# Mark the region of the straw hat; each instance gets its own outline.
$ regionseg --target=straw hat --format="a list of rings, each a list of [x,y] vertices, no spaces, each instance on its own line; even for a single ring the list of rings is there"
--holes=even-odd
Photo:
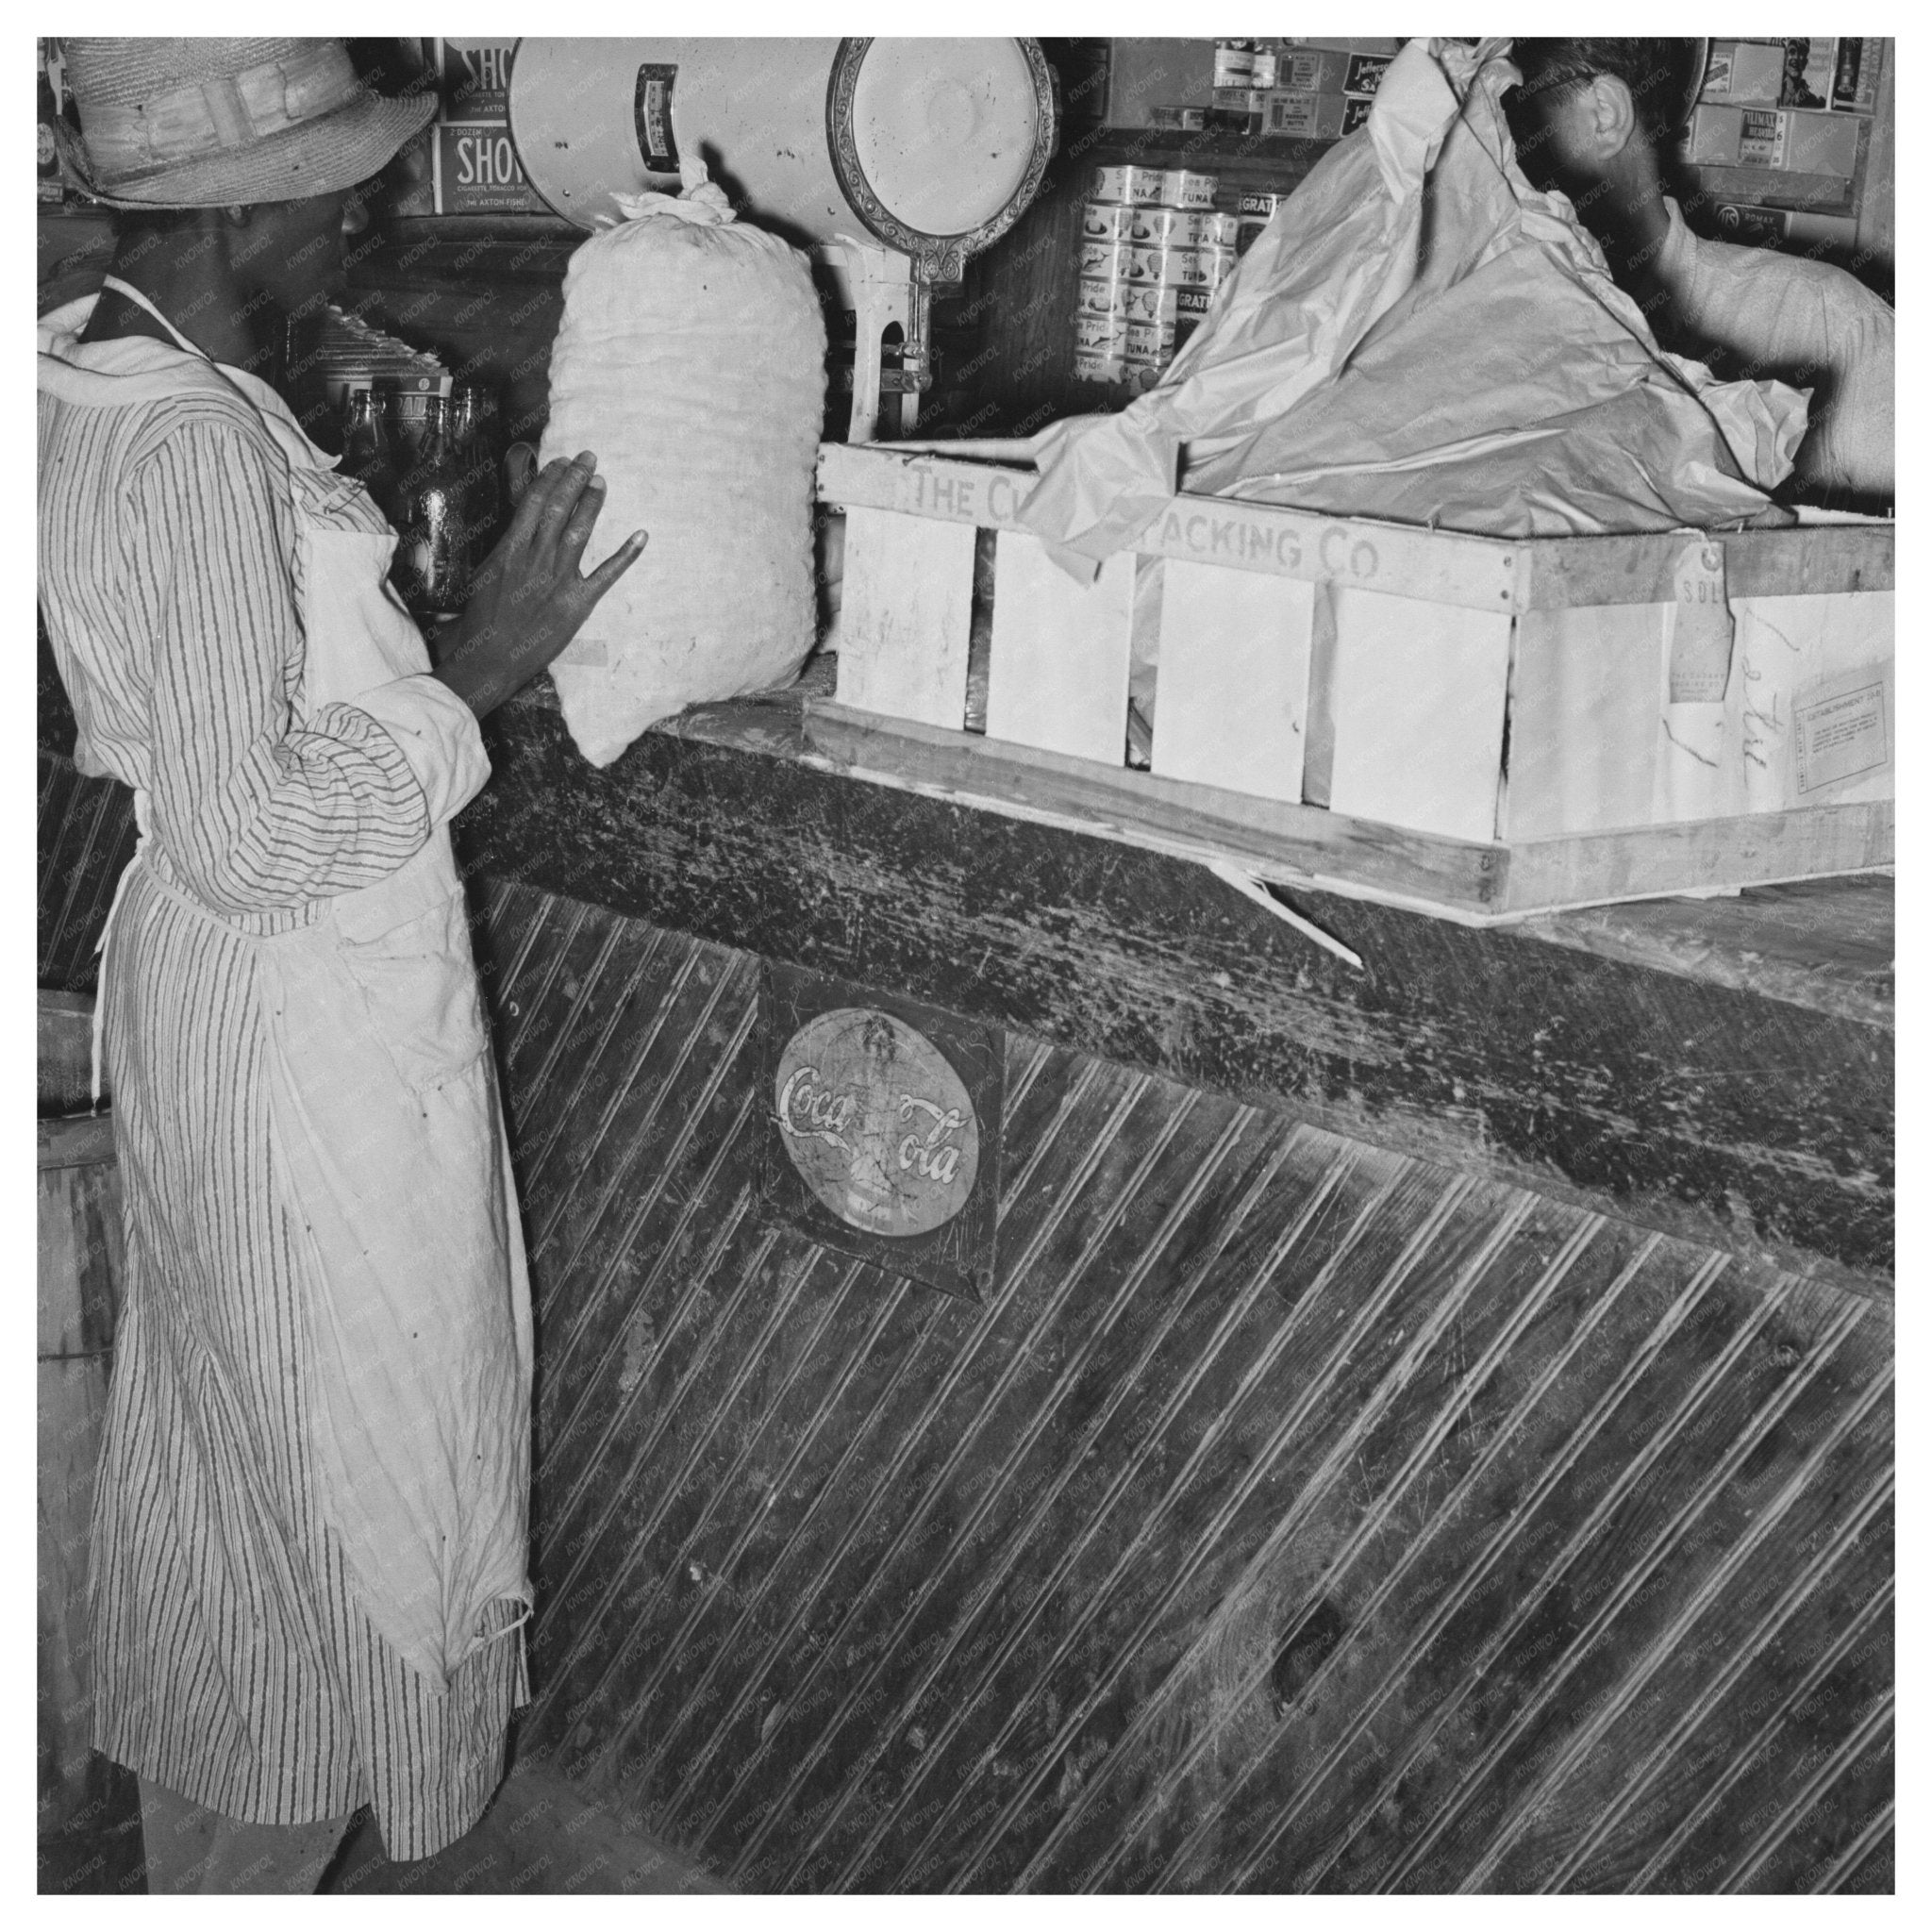
[[[433,96],[398,100],[381,97],[358,78],[341,39],[65,38],[61,42],[66,85],[79,111],[81,142],[55,123],[64,158],[87,192],[110,207],[193,208],[293,200],[348,189],[378,172],[436,111]]]

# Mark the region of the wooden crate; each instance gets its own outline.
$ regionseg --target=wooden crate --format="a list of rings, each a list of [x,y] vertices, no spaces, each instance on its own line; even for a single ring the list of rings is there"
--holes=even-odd
[[[86,1592],[91,1507],[110,1367],[113,1332],[125,1274],[120,1183],[110,1119],[86,1116],[38,1123],[38,1483],[37,1664],[38,1821],[41,1837],[107,1824],[112,1807],[113,1768],[90,1750],[92,1674],[89,1657]]]
[[[1751,532],[1504,541],[1185,495],[1173,498],[1139,542],[1079,587],[1017,523],[1030,472],[831,443],[821,453],[820,500],[846,510],[846,563],[836,701],[812,706],[809,729],[823,754],[890,782],[945,788],[1008,810],[1079,824],[1135,842],[1235,859],[1259,875],[1396,901],[1485,923],[1557,908],[1878,869],[1893,860],[1892,525],[1863,523]],[[965,726],[976,531],[996,532],[984,734]],[[1126,767],[1128,688],[1134,658],[1158,657],[1150,771]]]

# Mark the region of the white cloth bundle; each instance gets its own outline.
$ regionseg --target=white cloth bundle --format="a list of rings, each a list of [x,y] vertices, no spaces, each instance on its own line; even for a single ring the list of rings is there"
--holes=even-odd
[[[825,326],[804,258],[777,237],[734,219],[727,198],[691,163],[682,196],[643,195],[625,201],[627,219],[583,243],[565,275],[563,316],[552,358],[550,413],[540,459],[594,449],[608,495],[583,565],[588,572],[638,527],[651,540],[552,669],[567,724],[586,758],[608,765],[651,724],[690,705],[764,688],[793,676],[815,640],[811,501],[824,387]]]

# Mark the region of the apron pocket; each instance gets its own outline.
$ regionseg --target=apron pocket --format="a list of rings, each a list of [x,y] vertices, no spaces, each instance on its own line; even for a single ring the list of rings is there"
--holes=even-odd
[[[473,1067],[490,1044],[478,992],[462,895],[458,893],[375,935],[359,936],[341,929],[340,958],[363,996],[373,1026],[404,1078],[418,1091],[442,1087]]]

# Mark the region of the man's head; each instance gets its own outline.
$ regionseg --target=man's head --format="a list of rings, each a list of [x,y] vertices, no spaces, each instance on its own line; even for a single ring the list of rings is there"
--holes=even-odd
[[[1657,38],[1515,40],[1511,57],[1524,78],[1504,99],[1517,150],[1525,171],[1540,187],[1557,187],[1579,202],[1594,189],[1660,187],[1662,152],[1682,124],[1697,80],[1699,41]]]

